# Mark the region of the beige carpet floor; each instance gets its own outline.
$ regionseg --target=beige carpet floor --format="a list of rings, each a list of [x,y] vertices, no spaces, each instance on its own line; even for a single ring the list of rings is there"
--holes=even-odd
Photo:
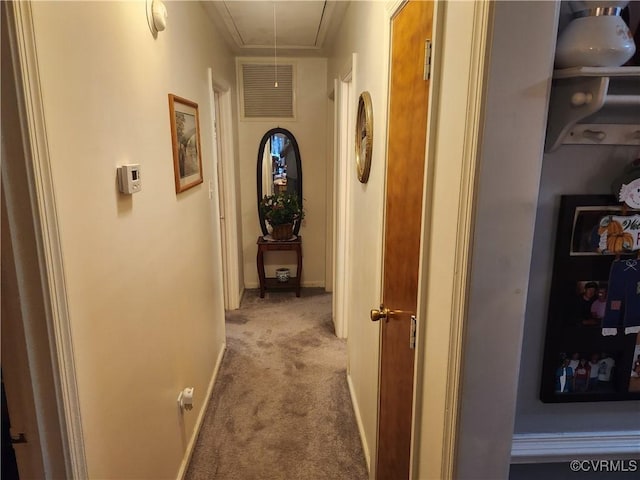
[[[186,476],[186,480],[221,479],[319,479],[367,479],[368,475],[346,379],[346,343],[335,337],[331,316],[331,296],[320,289],[303,289],[301,298],[290,292],[267,292],[265,299],[260,299],[257,290],[246,290],[240,310],[227,312],[227,349]]]

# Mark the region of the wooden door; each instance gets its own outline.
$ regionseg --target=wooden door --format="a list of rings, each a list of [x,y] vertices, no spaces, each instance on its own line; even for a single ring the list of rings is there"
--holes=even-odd
[[[382,322],[378,443],[377,462],[377,478],[399,480],[409,478],[414,360],[415,350],[410,347],[411,315],[416,312],[418,288],[418,274],[421,228],[429,81],[424,79],[425,49],[426,40],[431,38],[433,18],[433,1],[410,1],[392,18],[392,44],[386,188],[384,243],[383,305],[391,311]]]

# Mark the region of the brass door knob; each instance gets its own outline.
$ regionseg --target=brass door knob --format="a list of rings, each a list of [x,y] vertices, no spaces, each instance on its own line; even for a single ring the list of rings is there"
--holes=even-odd
[[[370,317],[372,321],[378,321],[381,319],[386,319],[389,313],[389,309],[384,307],[382,304],[379,309],[372,309],[370,312]]]
[[[395,316],[399,319],[403,318],[404,315],[415,315],[415,313],[411,311],[399,310],[392,310],[388,308],[384,307],[384,305],[380,305],[379,309],[374,309],[370,310],[370,317],[372,321],[378,321],[382,319],[388,320]]]

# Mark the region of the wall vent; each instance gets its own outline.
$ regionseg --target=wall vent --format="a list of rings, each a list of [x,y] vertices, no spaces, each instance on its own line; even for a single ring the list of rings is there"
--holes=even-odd
[[[274,64],[245,63],[241,65],[242,99],[242,113],[244,118],[294,118],[294,69],[292,64],[277,64],[277,76],[278,88],[275,87],[276,73],[276,68]]]

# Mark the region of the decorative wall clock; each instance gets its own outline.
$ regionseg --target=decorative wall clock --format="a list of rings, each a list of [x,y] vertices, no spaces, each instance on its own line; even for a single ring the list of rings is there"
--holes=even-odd
[[[371,166],[371,162],[373,138],[373,117],[371,97],[369,92],[365,91],[360,94],[357,113],[356,124],[356,136],[355,143],[357,174],[358,178],[361,183],[367,183],[369,176]]]

